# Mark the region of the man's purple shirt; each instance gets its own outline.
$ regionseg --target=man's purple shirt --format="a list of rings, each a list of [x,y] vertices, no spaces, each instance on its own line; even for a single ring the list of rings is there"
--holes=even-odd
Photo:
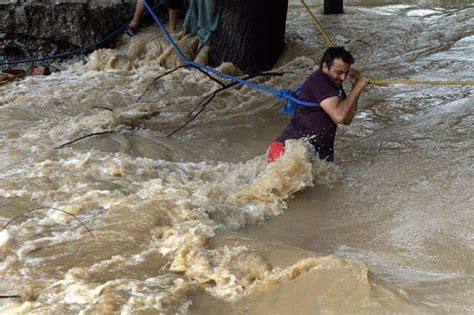
[[[282,135],[275,140],[283,143],[289,139],[299,139],[303,137],[310,137],[310,142],[315,148],[319,155],[319,159],[324,159],[330,161],[334,161],[334,141],[337,125],[324,110],[321,106],[311,107],[298,105],[290,123]],[[336,96],[343,100],[346,96],[342,87],[338,87],[327,74],[320,70],[316,70],[305,81],[299,94],[299,98],[309,102],[315,102],[320,103],[325,99]]]

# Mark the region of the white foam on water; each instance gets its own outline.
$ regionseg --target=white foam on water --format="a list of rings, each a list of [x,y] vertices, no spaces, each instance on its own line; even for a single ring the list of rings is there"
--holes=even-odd
[[[0,272],[10,284],[33,282],[31,292],[21,295],[35,301],[14,302],[2,307],[3,312],[71,312],[122,313],[145,312],[185,313],[192,305],[191,297],[197,290],[226,301],[241,301],[263,292],[272,295],[266,301],[274,301],[273,296],[300,281],[296,289],[306,288],[306,283],[318,283],[309,287],[318,298],[321,312],[379,312],[405,310],[395,293],[389,293],[383,302],[372,296],[374,288],[368,268],[363,262],[331,256],[315,258],[313,253],[281,266],[250,245],[237,241],[214,247],[208,245],[220,233],[234,233],[249,225],[260,225],[270,218],[284,214],[292,197],[316,183],[334,187],[343,172],[331,163],[313,161],[305,140],[288,142],[285,155],[268,166],[262,151],[240,162],[214,161],[187,162],[188,155],[180,158],[180,140],[188,145],[219,123],[228,126],[267,110],[274,111],[279,105],[272,97],[246,87],[231,89],[222,94],[192,125],[194,129],[181,138],[165,140],[165,132],[180,125],[188,112],[206,94],[220,86],[193,69],[182,69],[161,79],[138,101],[156,77],[181,63],[161,36],[150,28],[145,30],[117,49],[101,49],[90,55],[87,63],[75,63],[63,72],[44,78],[30,78],[1,89],[0,102],[2,111],[0,144],[12,165],[1,174],[0,198],[18,215],[31,206],[44,208],[19,218],[0,235]],[[301,81],[317,64],[310,58],[290,51],[277,70],[288,72],[282,77],[255,79],[260,82],[277,87],[290,87]],[[433,220],[432,224],[421,229],[404,222],[388,230],[395,242],[422,247],[422,232],[439,229],[442,222]],[[425,18],[439,11],[415,9],[409,4],[367,9],[358,8],[346,17],[358,20],[360,12],[380,15]],[[357,125],[353,135],[343,129],[342,136],[346,140],[361,134],[376,134],[379,128],[391,123],[383,121],[385,113],[370,102],[356,120],[379,119],[369,127]],[[397,29],[371,35],[360,54],[370,61],[385,35],[419,26],[416,19],[410,19],[410,25],[389,20]],[[429,280],[452,279],[460,274],[427,271],[420,268],[407,268],[400,276],[405,280],[411,276]],[[339,247],[338,254],[374,263],[383,263],[388,258]],[[177,38],[190,59],[196,56],[196,39],[177,34]],[[471,41],[469,36],[457,41],[448,51],[429,55],[425,60],[440,58],[458,49],[464,51]],[[93,132],[114,132],[103,138],[91,138],[60,150],[51,149]],[[402,139],[389,139],[376,149],[397,152],[408,146]],[[392,44],[397,62],[409,60],[410,54],[401,53],[408,45],[402,37],[400,45]],[[153,142],[152,151],[160,153],[159,157],[150,157],[136,139]],[[392,97],[393,107],[406,109],[406,97]],[[52,208],[62,209],[73,215],[90,229],[95,238],[72,216]],[[230,73],[240,73],[233,65],[225,64],[221,68]],[[354,307],[362,303],[360,310],[338,305],[343,299]],[[353,22],[354,27],[345,31],[366,37]],[[210,151],[218,143],[213,140],[205,144]],[[336,19],[327,17],[324,22],[334,26]],[[394,308],[387,307],[386,301],[397,301]],[[376,50],[373,55],[366,52],[371,44]],[[354,41],[350,43],[361,50],[361,42]],[[288,249],[284,256],[291,256],[297,251]],[[345,34],[335,37],[341,41],[350,36]],[[416,49],[432,45],[421,42]],[[305,36],[314,37],[308,30],[304,28]],[[466,233],[466,242],[473,237]]]

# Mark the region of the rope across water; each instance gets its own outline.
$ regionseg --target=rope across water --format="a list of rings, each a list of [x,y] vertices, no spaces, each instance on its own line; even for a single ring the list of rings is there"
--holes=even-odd
[[[296,95],[297,90],[279,89],[249,81],[223,73],[211,67],[200,64],[190,60],[186,57],[172,37],[158,18],[151,7],[146,0],[142,0],[147,11],[151,16],[155,23],[160,29],[170,44],[171,44],[181,60],[185,64],[219,76],[225,79],[271,94],[275,95],[278,99],[287,100],[288,103],[283,110],[289,113],[294,110],[295,104],[312,107],[319,106],[319,104],[301,100]],[[96,44],[78,49],[72,52],[39,58],[5,62],[0,63],[0,66],[8,66],[49,60],[54,59],[61,59],[85,53],[85,52],[99,48],[117,34],[123,32],[129,24],[127,23],[108,35]],[[450,85],[473,86],[474,81],[441,81],[419,80],[396,80],[370,79],[369,83],[377,85],[396,84],[419,84],[442,85]],[[328,46],[334,46],[334,43],[304,0],[300,0],[303,5],[321,33]]]
[[[442,81],[420,80],[398,79],[394,80],[382,79],[369,79],[369,84],[380,85],[400,84],[419,85],[434,85],[447,86],[451,85],[464,86],[474,86],[474,81]],[[300,0],[303,6],[306,10],[318,29],[321,33],[324,39],[329,47],[335,46],[334,42],[331,39],[328,34],[323,27],[304,0]]]
[[[222,78],[229,80],[233,82],[237,82],[242,85],[274,95],[278,98],[284,100],[300,105],[312,107],[319,106],[319,103],[315,103],[304,101],[296,97],[296,92],[288,89],[279,89],[261,84],[242,79],[241,78],[226,74],[219,71],[214,68],[197,63],[188,59],[181,50],[175,41],[158,18],[146,0],[142,0],[144,5],[153,19],[155,23],[160,29],[169,43],[172,45],[182,62],[187,65],[191,66],[216,75]]]

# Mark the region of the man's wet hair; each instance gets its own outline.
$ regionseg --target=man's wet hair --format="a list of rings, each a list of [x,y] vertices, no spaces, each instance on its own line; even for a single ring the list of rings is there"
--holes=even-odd
[[[326,63],[329,68],[334,64],[334,60],[337,59],[341,59],[342,61],[351,65],[354,64],[354,59],[352,55],[348,51],[343,48],[345,47],[329,47],[324,53],[321,59],[320,64],[320,69],[322,69],[324,63]]]

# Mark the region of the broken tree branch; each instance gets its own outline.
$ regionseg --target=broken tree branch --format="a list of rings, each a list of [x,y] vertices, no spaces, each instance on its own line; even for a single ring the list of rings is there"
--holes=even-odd
[[[191,111],[187,116],[191,118],[185,121],[182,125],[166,136],[168,137],[172,136],[181,130],[200,115],[204,111],[207,106],[215,97],[219,93],[236,85],[241,84],[237,82],[232,82],[212,92],[204,97]],[[253,75],[249,75],[242,78],[245,80],[249,80],[261,76],[282,76],[286,73],[282,72],[264,72],[266,73],[261,73]],[[196,114],[192,114],[200,107],[201,107]]]
[[[174,72],[181,68],[188,67],[188,65],[181,65],[177,67],[160,75],[154,79],[141,95],[138,97],[137,102],[139,102],[144,95],[148,92],[155,83],[155,82],[161,78]]]
[[[19,215],[14,217],[7,222],[2,228],[1,231],[2,231],[11,223],[15,220],[29,213],[41,210],[45,210],[50,209],[64,213],[71,216],[83,226],[91,236],[91,237],[95,239],[95,237],[92,233],[90,229],[81,221],[73,214],[61,209],[56,208],[52,207],[41,207],[30,210],[29,210]]]
[[[141,95],[137,98],[137,102],[139,102],[143,97],[151,88],[156,82],[158,80],[169,74],[173,73],[179,69],[188,67],[192,67],[196,69],[205,75],[213,81],[217,83],[222,87],[226,86],[225,85],[224,83],[200,68],[194,65],[184,64],[186,65],[181,65],[175,68],[160,75],[154,79]]]
[[[65,143],[59,146],[53,148],[56,149],[60,149],[65,147],[69,145],[89,137],[97,136],[106,134],[110,134],[115,132],[114,130],[110,130],[108,131],[100,132],[88,134],[86,135],[73,140]]]
[[[100,106],[93,106],[89,109],[101,109],[113,112],[114,110],[108,107]]]

